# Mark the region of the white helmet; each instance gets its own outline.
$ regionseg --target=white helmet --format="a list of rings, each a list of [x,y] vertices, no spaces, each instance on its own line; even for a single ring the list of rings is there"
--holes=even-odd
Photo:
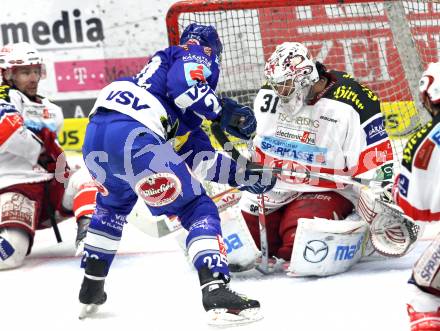
[[[296,42],[285,42],[276,47],[275,51],[270,57],[266,63],[264,72],[266,78],[273,89],[282,100],[287,101],[291,100],[293,97],[304,100],[311,86],[319,80],[319,75],[316,66],[313,61],[308,50],[303,44]],[[280,94],[280,90],[284,90],[284,94]],[[285,92],[286,87],[290,91]],[[290,81],[288,86],[285,84]]]
[[[14,44],[10,44],[3,46],[0,50],[0,68],[5,70],[11,68],[18,66],[41,65],[43,64],[43,60],[39,53],[32,45],[27,42],[22,42]]]
[[[425,72],[423,73],[419,83],[419,87],[420,97],[423,102],[427,98],[432,104],[436,105],[440,104],[440,61],[435,63],[429,63],[429,64]]]

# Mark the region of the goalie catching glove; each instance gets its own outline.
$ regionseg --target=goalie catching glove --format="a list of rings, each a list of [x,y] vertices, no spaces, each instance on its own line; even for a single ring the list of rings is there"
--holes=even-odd
[[[394,204],[388,191],[381,187],[368,187],[366,186],[360,189],[360,197],[356,209],[359,214],[370,226],[370,240],[375,250],[382,255],[386,256],[397,257],[405,255],[416,241],[419,233],[419,226],[402,212],[399,207]]]

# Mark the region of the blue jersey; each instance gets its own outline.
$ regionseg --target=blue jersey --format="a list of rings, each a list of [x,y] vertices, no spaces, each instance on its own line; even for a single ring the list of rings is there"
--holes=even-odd
[[[235,162],[223,162],[223,155],[214,155],[214,149],[211,145],[209,139],[200,128],[203,118],[212,119],[217,118],[221,108],[217,97],[214,92],[219,76],[219,66],[217,56],[212,53],[210,48],[197,45],[185,45],[181,46],[173,46],[156,53],[137,76],[119,79],[104,88],[100,93],[91,114],[95,114],[98,109],[107,109],[120,112],[131,117],[147,127],[166,141],[170,141],[179,155],[185,154],[185,161],[193,169],[199,165],[192,162],[199,151],[212,151],[212,158],[216,158],[219,166],[222,161],[231,171],[231,177],[235,174]],[[221,182],[229,181],[229,177],[220,180],[218,172],[210,175],[210,179]]]
[[[181,46],[172,46],[156,53],[149,62],[135,78],[138,85],[146,89],[153,95],[161,100],[167,110],[171,122],[175,122],[177,118],[191,128],[199,127],[203,118],[212,120],[218,117],[218,114],[221,108],[217,97],[214,92],[216,88],[219,76],[219,68],[218,57],[212,53],[211,48],[195,45],[183,45]]]
[[[219,182],[230,182],[236,168],[235,162],[215,152],[207,136],[200,127],[203,118],[216,119],[221,109],[219,101],[214,92],[219,74],[218,62],[209,48],[192,45],[179,47],[175,46],[156,53],[138,76],[114,81],[101,91],[91,112],[91,119],[87,129],[83,149],[85,163],[101,190],[97,198],[97,206],[90,225],[85,246],[85,256],[93,256],[106,261],[108,266],[112,263],[122,232],[126,216],[132,209],[139,196],[143,199],[153,215],[177,215],[183,227],[189,230],[187,245],[189,254],[198,270],[205,265],[207,260],[219,261],[213,271],[228,275],[225,251],[222,247],[220,220],[216,206],[207,195],[203,187],[190,170],[198,170],[211,180]],[[221,175],[221,169],[226,169],[225,175]]]

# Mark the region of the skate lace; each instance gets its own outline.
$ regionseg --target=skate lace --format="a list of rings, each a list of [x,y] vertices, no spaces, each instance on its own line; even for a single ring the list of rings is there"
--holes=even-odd
[[[231,289],[229,284],[225,284],[225,289],[232,294],[240,297],[241,298],[247,299],[247,297],[246,296]]]

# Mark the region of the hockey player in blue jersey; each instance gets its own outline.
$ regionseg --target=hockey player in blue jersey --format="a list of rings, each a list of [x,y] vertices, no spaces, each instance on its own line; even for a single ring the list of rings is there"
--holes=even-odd
[[[203,174],[210,180],[228,184],[257,194],[265,192],[273,187],[274,179],[270,176],[252,173],[225,156],[214,151],[207,136],[200,128],[203,118],[220,121],[222,128],[233,135],[246,139],[251,137],[256,127],[255,117],[250,109],[227,98],[221,99],[214,93],[219,76],[219,63],[222,51],[222,45],[215,29],[210,26],[191,24],[183,32],[179,46],[172,46],[156,53],[137,76],[113,82],[101,91],[92,110],[83,148],[84,159],[89,170],[100,189],[97,199],[97,206],[86,237],[82,263],[85,273],[79,296],[82,307],[80,319],[106,301],[104,281],[117,250],[126,218],[140,196],[154,215],[177,215],[183,227],[189,231],[186,243],[189,256],[198,272],[202,291],[203,305],[215,324],[239,324],[252,322],[261,318],[258,301],[249,299],[230,290],[228,284],[230,279],[225,247],[222,238],[219,215],[215,205],[193,173]]]

